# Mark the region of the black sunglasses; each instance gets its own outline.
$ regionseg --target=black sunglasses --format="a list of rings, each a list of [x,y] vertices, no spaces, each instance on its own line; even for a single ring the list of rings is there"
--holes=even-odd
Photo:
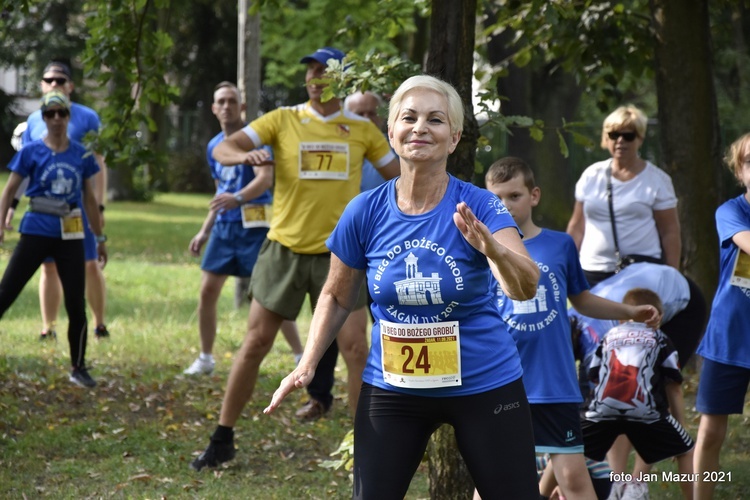
[[[57,116],[61,118],[67,118],[70,114],[70,110],[62,108],[57,108],[59,109],[54,109],[46,110],[42,112],[43,116],[48,119],[51,119]]]
[[[61,77],[50,77],[48,78],[42,78],[42,80],[48,84],[56,83],[59,87],[67,83],[69,81],[65,78]]]
[[[618,141],[616,140],[621,137],[627,142],[633,142],[637,136],[636,132],[620,132],[612,131],[607,134],[609,138],[614,141]]]

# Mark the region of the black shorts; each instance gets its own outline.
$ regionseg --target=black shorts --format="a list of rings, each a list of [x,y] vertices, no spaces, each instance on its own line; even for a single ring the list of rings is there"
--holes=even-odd
[[[618,435],[624,434],[628,437],[635,449],[647,464],[652,464],[662,460],[687,453],[694,447],[694,443],[687,431],[670,415],[652,423],[637,422],[620,420],[596,422],[584,419],[581,425],[584,439],[585,457],[602,462]]]
[[[583,453],[584,450],[578,403],[554,403],[552,404],[530,404],[536,451],[538,453],[563,454],[570,454]]]

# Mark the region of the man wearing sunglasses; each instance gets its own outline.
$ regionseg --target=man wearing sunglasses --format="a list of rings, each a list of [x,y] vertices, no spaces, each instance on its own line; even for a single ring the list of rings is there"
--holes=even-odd
[[[96,326],[94,332],[97,338],[109,337],[109,333],[105,325],[105,282],[96,251],[97,243],[91,229],[86,226],[85,237],[86,263],[86,296],[93,313]],[[62,301],[62,288],[55,262],[49,258],[42,266],[39,293],[43,324],[40,340],[56,339],[55,325],[57,317]],[[100,118],[93,109],[71,101],[67,134],[70,139],[82,144],[84,136],[90,131],[98,131],[101,126]],[[53,90],[60,91],[69,98],[74,89],[69,63],[59,60],[53,60],[45,67],[40,84],[43,96]],[[27,127],[22,136],[22,146],[47,135],[47,127],[40,110],[31,114],[27,120]],[[102,155],[94,154],[101,171],[93,177],[94,191],[103,225],[103,215],[106,190],[106,166]],[[14,209],[27,186],[21,185],[6,219],[6,226],[10,227]]]

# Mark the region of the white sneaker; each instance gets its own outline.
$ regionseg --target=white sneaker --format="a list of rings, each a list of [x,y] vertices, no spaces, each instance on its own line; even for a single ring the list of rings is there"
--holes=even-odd
[[[211,374],[215,366],[215,361],[212,359],[204,360],[199,357],[192,364],[192,365],[183,372],[186,375]]]
[[[648,485],[643,482],[631,482],[626,485],[624,492],[621,497],[622,500],[649,500],[649,492]]]
[[[611,489],[610,494],[606,500],[621,500],[623,494],[628,483],[621,481],[613,481]]]

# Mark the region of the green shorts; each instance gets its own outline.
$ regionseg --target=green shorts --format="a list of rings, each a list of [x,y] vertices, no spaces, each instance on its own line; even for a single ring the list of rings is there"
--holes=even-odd
[[[249,293],[265,308],[289,320],[296,320],[308,293],[312,305],[316,304],[328,275],[330,264],[330,253],[320,254],[298,254],[277,242],[266,239],[261,248],[252,274]],[[367,302],[366,280],[364,280],[356,303],[355,310],[365,306]]]

